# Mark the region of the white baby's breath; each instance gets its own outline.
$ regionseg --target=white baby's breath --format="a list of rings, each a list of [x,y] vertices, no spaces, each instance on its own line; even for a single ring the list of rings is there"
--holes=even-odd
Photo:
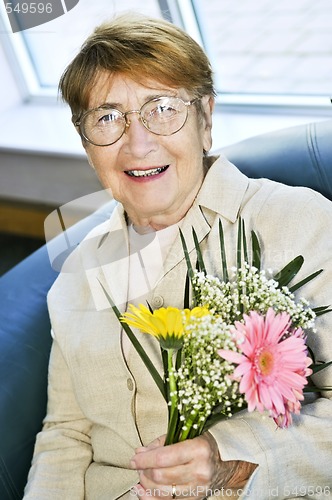
[[[178,408],[181,416],[181,420],[185,422],[183,429],[185,432],[188,421],[195,419],[195,429],[202,427],[208,417],[214,409],[218,408],[218,413],[228,417],[232,416],[234,408],[240,408],[244,404],[244,400],[238,389],[238,383],[232,376],[234,368],[228,361],[222,359],[217,353],[218,349],[225,348],[233,350],[237,350],[229,326],[221,318],[212,314],[199,318],[194,318],[188,325],[182,349],[182,364],[176,373],[179,402]]]
[[[234,365],[219,356],[217,350],[222,349],[238,351],[239,338],[235,344],[232,329],[236,321],[244,321],[243,315],[252,311],[265,315],[271,306],[276,313],[287,312],[290,316],[292,324],[291,328],[299,328],[306,329],[313,328],[316,315],[306,299],[295,297],[286,286],[279,288],[278,282],[272,278],[272,271],[266,272],[244,263],[240,269],[232,268],[228,282],[224,282],[217,277],[195,271],[192,282],[197,305],[208,308],[211,314],[198,318],[193,318],[186,328],[182,350],[182,362],[180,367],[175,373],[178,391],[178,407],[181,422],[183,422],[182,432],[186,433],[191,428],[202,430],[207,419],[214,413],[230,417],[245,405],[244,397],[239,393],[238,381],[233,377]]]
[[[296,298],[286,286],[279,288],[278,282],[268,275],[264,270],[260,271],[256,268],[245,263],[240,269],[232,268],[230,280],[226,283],[213,276],[205,275],[201,272],[195,272],[193,279],[193,287],[199,305],[208,307],[215,314],[219,315],[226,324],[233,324],[237,320],[242,320],[243,314],[254,310],[264,315],[271,306],[277,313],[286,312],[290,315],[293,326],[308,329],[313,328],[316,315],[310,307],[309,302],[303,298]]]

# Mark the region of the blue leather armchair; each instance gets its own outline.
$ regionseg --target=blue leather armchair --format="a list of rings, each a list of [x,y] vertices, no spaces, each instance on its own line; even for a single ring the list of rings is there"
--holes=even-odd
[[[0,429],[1,433],[0,446],[0,500],[18,500],[22,498],[33,451],[36,433],[41,429],[42,421],[45,414],[48,358],[51,345],[50,326],[46,303],[46,295],[58,273],[51,266],[46,246],[45,245],[0,278]],[[249,139],[223,149],[227,157],[241,170],[251,177],[266,177],[291,185],[300,185],[314,188],[332,201],[332,120],[298,126],[259,136]],[[78,241],[94,226],[109,216],[112,206],[107,206],[76,225],[70,231],[74,241]],[[50,245],[57,245],[56,239]]]

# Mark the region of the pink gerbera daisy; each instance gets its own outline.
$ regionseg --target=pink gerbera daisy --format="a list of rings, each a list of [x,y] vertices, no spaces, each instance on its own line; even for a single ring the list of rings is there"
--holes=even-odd
[[[244,315],[244,323],[236,322],[233,333],[239,352],[227,350],[218,350],[218,354],[225,359],[238,365],[234,372],[234,377],[240,381],[239,391],[245,395],[250,413],[256,409],[261,412],[267,409],[279,427],[286,427],[292,423],[291,413],[299,413],[300,405],[299,401],[303,400],[303,389],[307,382],[307,377],[312,373],[309,367],[311,360],[307,355],[307,350],[303,330],[299,328],[295,330],[290,329],[290,316],[286,312],[276,314],[271,307],[264,316],[254,311],[248,315]]]

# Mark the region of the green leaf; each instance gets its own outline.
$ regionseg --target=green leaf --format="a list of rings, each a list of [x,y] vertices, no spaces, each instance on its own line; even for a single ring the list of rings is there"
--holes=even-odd
[[[186,262],[188,275],[191,282],[191,284],[194,276],[194,271],[191,263],[189,254],[186,242],[183,234],[180,228],[180,236],[184,254],[185,260]],[[193,297],[193,305],[195,306],[197,303],[198,298],[196,293],[194,287],[192,287]]]
[[[183,249],[184,255],[186,261],[188,273],[190,280],[192,280],[194,273],[193,268],[191,263],[187,246],[185,239],[181,230],[180,228],[180,236]]]
[[[306,346],[308,351],[314,365],[316,363],[315,356],[313,350],[309,347],[311,346],[306,345],[308,346]]]
[[[324,270],[322,269],[321,269],[317,271],[308,276],[296,284],[295,284],[289,288],[290,292],[292,293],[294,292],[312,280],[317,276]]]
[[[248,263],[249,263],[247,245],[246,233],[245,226],[245,221],[242,219],[241,218],[242,224],[242,233],[243,251],[244,261]]]
[[[178,349],[177,353],[176,353],[175,370],[178,371],[182,363],[182,348]]]
[[[303,264],[304,260],[303,256],[299,255],[291,261],[280,271],[273,277],[278,283],[278,287],[281,288],[288,285],[293,278],[294,278],[301,268]]]
[[[310,376],[309,379],[308,379],[310,383],[304,387],[303,392],[314,392],[331,391],[332,389],[330,386],[320,387],[313,383],[313,382]],[[313,374],[315,374],[328,367],[332,365],[332,361],[326,362],[317,362],[316,364],[315,360],[312,365],[310,365],[311,370],[312,368]],[[314,357],[312,351],[308,348],[309,352],[314,361]]]
[[[168,403],[169,400],[169,389],[167,381],[168,377],[168,360],[167,351],[160,346],[160,349],[163,366],[164,382],[164,388],[166,397],[165,398]]]
[[[237,265],[238,271],[242,266],[242,243],[244,247],[244,243],[243,234],[244,228],[243,221],[241,217],[239,217],[238,224],[238,229],[237,250]],[[240,296],[244,291],[243,287],[244,286],[240,285],[240,281],[238,279],[238,292]],[[239,305],[240,317],[243,315],[244,311],[244,304],[241,302]]]
[[[238,221],[238,228],[237,247],[237,268],[240,269],[242,265],[242,221],[241,216]]]
[[[308,385],[304,387],[303,391],[304,393],[311,392],[318,392],[331,391],[332,389],[332,387],[328,386],[324,387],[321,388],[314,385]]]
[[[223,280],[225,283],[229,282],[229,278],[227,264],[226,252],[225,248],[224,235],[222,223],[220,219],[219,220],[219,230],[220,250],[221,254],[222,270],[222,276]]]
[[[322,306],[314,308],[313,309],[313,310],[315,313],[317,317],[318,317],[332,311],[332,308],[331,310],[330,306]]]
[[[328,361],[330,362],[326,362],[316,363],[310,366],[313,372],[313,374],[315,374],[331,365],[332,365],[332,361]]]
[[[131,342],[144,363],[149,372],[153,378],[162,395],[167,403],[167,397],[164,384],[164,381],[146,353],[144,349],[139,342],[129,326],[128,324],[120,322],[121,314],[113,300],[101,282],[98,280],[113,310]]]
[[[148,308],[152,315],[153,312],[153,309],[148,301],[146,301],[147,305]]]
[[[198,270],[206,275],[207,274],[206,271],[205,265],[201,251],[198,240],[197,235],[194,228],[192,228],[192,232],[195,246],[197,256],[198,266]]]
[[[190,308],[190,281],[188,273],[186,273],[185,287],[184,298],[184,308],[186,309]]]
[[[251,233],[252,249],[252,265],[258,269],[259,270],[261,270],[261,249],[259,241],[257,235],[252,229]]]

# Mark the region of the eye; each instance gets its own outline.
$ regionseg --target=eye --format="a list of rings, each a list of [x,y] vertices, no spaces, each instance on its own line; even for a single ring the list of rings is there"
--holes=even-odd
[[[164,116],[169,115],[171,116],[177,113],[177,109],[173,106],[169,104],[160,104],[155,108],[155,112],[156,114],[160,114]]]
[[[153,120],[160,121],[167,121],[173,119],[177,115],[179,110],[172,103],[166,102],[166,103],[163,102],[159,103],[155,103],[154,106],[149,109],[145,115],[145,118],[149,121]]]
[[[119,111],[115,110],[110,110],[105,113],[104,109],[99,111],[96,121],[96,126],[103,126],[113,124],[118,122],[123,121],[123,118]]]
[[[98,122],[106,122],[104,123],[114,121],[114,116],[112,114],[108,114],[103,116],[98,119]]]

